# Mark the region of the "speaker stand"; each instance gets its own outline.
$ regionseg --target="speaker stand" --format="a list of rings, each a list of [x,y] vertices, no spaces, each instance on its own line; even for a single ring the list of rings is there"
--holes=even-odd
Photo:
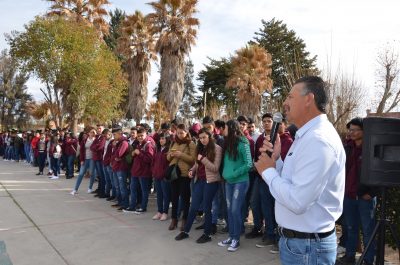
[[[387,226],[390,230],[392,236],[395,241],[397,248],[400,252],[400,241],[393,224],[388,219],[386,215],[386,197],[387,187],[380,187],[381,197],[381,203],[380,216],[378,221],[373,231],[373,233],[366,246],[360,258],[355,265],[361,265],[364,260],[366,254],[376,237],[378,236],[377,248],[377,252],[375,265],[384,265],[385,249],[385,236]]]

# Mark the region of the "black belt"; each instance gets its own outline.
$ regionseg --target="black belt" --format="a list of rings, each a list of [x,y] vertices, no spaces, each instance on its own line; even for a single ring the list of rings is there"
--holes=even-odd
[[[332,231],[321,233],[309,233],[301,232],[289,229],[283,228],[284,227],[279,227],[278,230],[279,234],[281,237],[290,238],[306,239],[310,239],[325,238],[329,236],[336,231],[335,230],[335,229],[330,230]]]

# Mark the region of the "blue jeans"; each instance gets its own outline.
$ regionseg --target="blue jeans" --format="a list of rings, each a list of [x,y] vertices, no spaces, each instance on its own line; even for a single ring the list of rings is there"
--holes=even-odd
[[[72,177],[74,174],[74,167],[75,155],[68,155],[67,157],[66,174],[67,177]]]
[[[14,159],[13,158],[13,147],[11,146],[7,146],[5,152],[5,159],[10,160]]]
[[[261,205],[262,196],[260,192],[261,190],[259,186],[265,184],[265,182],[257,175],[254,180],[251,193],[250,204],[252,211],[253,217],[254,229],[259,230],[261,230],[263,225],[262,218],[263,220],[263,213]]]
[[[218,189],[218,182],[208,183],[204,180],[197,180],[197,182],[193,184],[192,200],[187,220],[184,230],[188,234],[190,231],[197,212],[202,203],[204,211],[205,216],[204,227],[204,234],[210,235],[211,231],[212,216],[211,215],[212,202]]]
[[[108,166],[103,165],[103,170],[105,178],[105,194],[106,196],[110,196],[110,191],[112,191],[112,196],[116,196],[116,191],[115,186],[113,183],[112,170],[111,166],[108,165]]]
[[[115,188],[118,188],[119,192],[119,196],[118,204],[122,207],[127,208],[129,203],[129,197],[127,187],[127,172],[125,171],[116,171],[114,173],[117,178],[118,182],[118,186]]]
[[[249,180],[237,183],[232,183],[225,182],[226,194],[226,198],[228,215],[229,227],[229,238],[239,241],[243,225],[244,225],[242,211],[245,200],[246,195],[249,185]]]
[[[112,174],[113,188],[115,188],[115,192],[114,195],[117,200],[118,204],[122,205],[121,204],[121,196],[120,192],[118,176],[117,176],[116,172],[112,171]]]
[[[89,171],[89,173],[92,177],[94,169],[94,165],[93,160],[87,158],[81,166],[80,172],[75,185],[75,191],[78,191],[79,187],[86,172]]]
[[[60,172],[60,159],[57,159],[52,156],[50,157],[51,161],[52,168],[53,174],[54,176],[58,176]]]
[[[336,232],[325,238],[319,239],[305,239],[289,238],[281,237],[279,241],[280,260],[282,265],[307,265],[311,264],[316,265],[334,265],[336,261],[337,247],[337,243]]]
[[[157,194],[157,204],[158,212],[168,214],[169,206],[170,202],[171,190],[170,183],[166,181],[163,179],[155,179],[155,186]]]
[[[131,210],[136,208],[137,200],[137,194],[138,186],[140,185],[142,193],[141,207],[145,212],[147,209],[148,200],[149,194],[149,187],[151,178],[149,177],[138,177],[132,176],[131,178],[130,189],[131,195],[130,206]]]
[[[28,163],[31,163],[31,158],[30,154],[31,146],[29,143],[25,143],[24,145],[25,159]]]
[[[99,178],[99,182],[98,186],[99,192],[98,191],[99,196],[104,196],[105,194],[105,179],[102,162],[101,160],[98,160],[94,161],[95,166],[97,174],[98,174]],[[91,181],[91,184],[89,188],[92,188],[93,184]],[[92,178],[91,179],[92,181]]]
[[[13,158],[15,161],[19,161],[20,159],[20,152],[19,148],[15,147],[13,147]]]
[[[360,224],[362,230],[364,247],[368,242],[372,235],[375,225],[375,217],[376,201],[376,197],[371,200],[356,199],[352,199],[346,196],[345,195],[343,209],[344,219],[347,230],[346,252],[346,256],[354,257],[356,253]],[[365,256],[365,261],[372,264],[373,262],[376,251],[376,242],[374,241]]]
[[[276,237],[275,230],[277,226],[275,218],[275,212],[274,208],[275,204],[275,200],[270,191],[268,186],[265,181],[260,178],[257,178],[255,183],[258,187],[258,191],[261,204],[262,215],[264,218],[265,225],[265,229],[264,238],[276,239]]]
[[[224,188],[225,186],[223,182],[218,182],[218,188],[217,193],[214,198],[212,204],[212,224],[217,224],[218,218],[227,220],[226,211],[226,202],[224,193]]]

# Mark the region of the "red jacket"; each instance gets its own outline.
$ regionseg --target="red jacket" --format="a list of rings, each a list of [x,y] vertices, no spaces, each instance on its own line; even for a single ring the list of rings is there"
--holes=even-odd
[[[244,132],[244,136],[248,139],[250,146],[251,156],[254,162],[255,156],[255,143],[251,136],[250,135],[247,130]]]
[[[117,143],[111,154],[111,163],[112,169],[114,172],[121,171],[127,171],[129,168],[125,158],[126,155],[129,150],[129,145],[125,137],[123,135],[122,137]]]
[[[94,140],[92,146],[91,144],[90,150],[91,150],[93,155],[92,160],[97,161],[101,161],[103,156],[105,143],[106,141],[105,137],[102,135],[98,136],[96,136]]]
[[[163,179],[165,176],[166,171],[169,165],[169,161],[167,159],[168,148],[164,148],[161,152],[161,150],[156,152],[154,156],[153,164],[152,169],[152,176],[156,179]]]
[[[284,161],[289,150],[293,142],[293,140],[289,132],[285,132],[282,134],[280,134],[281,148],[281,157],[283,161]]]
[[[106,152],[103,158],[103,165],[105,166],[109,166],[111,162],[111,158],[113,149],[113,141],[115,140],[110,140],[109,144],[108,145],[106,150],[104,151]]]
[[[133,164],[131,170],[131,176],[134,177],[151,177],[152,175],[152,165],[155,152],[155,143],[152,137],[148,136],[147,136],[145,140],[141,142],[139,146],[136,148],[140,150],[139,154],[134,156]]]
[[[77,139],[71,138],[65,140],[64,149],[66,155],[68,156],[72,156],[76,155],[77,149]]]

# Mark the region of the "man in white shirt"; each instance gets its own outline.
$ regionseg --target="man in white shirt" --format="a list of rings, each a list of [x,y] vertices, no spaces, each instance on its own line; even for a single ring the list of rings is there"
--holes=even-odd
[[[335,264],[336,256],[336,243],[335,222],[342,214],[345,179],[345,154],[341,140],[335,129],[324,114],[327,101],[324,82],[321,78],[312,76],[302,78],[296,81],[284,103],[284,109],[287,119],[296,125],[298,129],[295,140],[289,150],[284,163],[280,158],[280,143],[279,136],[273,148],[268,141],[264,141],[264,146],[260,149],[263,153],[256,165],[257,170],[268,185],[275,200],[275,212],[280,238],[279,246],[281,263],[285,265],[318,264],[331,265]],[[272,152],[272,159],[264,152],[268,150]]]

